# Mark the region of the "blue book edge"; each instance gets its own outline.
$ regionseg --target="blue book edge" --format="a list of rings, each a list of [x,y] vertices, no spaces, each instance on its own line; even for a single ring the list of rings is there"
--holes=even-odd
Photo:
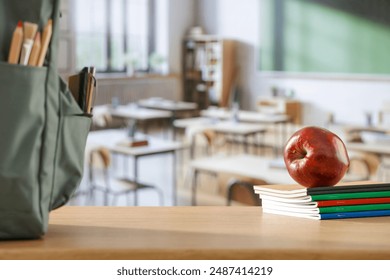
[[[320,220],[335,219],[354,218],[371,217],[390,216],[390,210],[374,210],[372,211],[364,211],[348,212],[328,213],[324,214],[320,214]]]

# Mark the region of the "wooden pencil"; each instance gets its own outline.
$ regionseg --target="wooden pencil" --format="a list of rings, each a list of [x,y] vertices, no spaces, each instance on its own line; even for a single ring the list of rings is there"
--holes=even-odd
[[[19,21],[13,33],[12,39],[9,52],[8,63],[15,64],[17,64],[19,61],[20,54],[23,41],[23,25],[22,21]]]
[[[28,63],[28,65],[32,66],[36,66],[38,61],[39,53],[40,55],[41,45],[41,37],[40,32],[37,32],[32,49]]]
[[[40,53],[38,59],[37,66],[43,66],[44,61],[48,48],[51,39],[52,33],[52,19],[49,19],[43,31],[42,36],[42,43]]]

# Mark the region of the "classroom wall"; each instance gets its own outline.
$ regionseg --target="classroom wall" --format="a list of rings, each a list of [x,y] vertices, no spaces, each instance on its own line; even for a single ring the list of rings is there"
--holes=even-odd
[[[182,40],[186,35],[190,27],[194,26],[195,22],[196,9],[196,5],[195,0],[168,0],[168,19],[168,28],[167,32],[168,40],[168,54],[167,54],[169,65],[169,72],[172,73],[176,73],[176,74],[181,72]],[[157,0],[157,2],[161,0]]]
[[[297,99],[301,100],[304,104],[303,118],[305,123],[309,124],[324,125],[329,113],[333,113],[337,122],[360,124],[365,124],[365,112],[378,112],[386,102],[390,101],[390,76],[383,79],[355,79],[350,77],[326,77],[308,78],[308,76],[295,76],[291,77],[276,75],[271,75],[257,71],[257,50],[259,46],[259,26],[260,0],[198,0],[197,24],[203,26],[207,32],[238,40],[239,46],[237,61],[240,66],[239,84],[242,94],[242,107],[246,109],[255,109],[255,102],[258,98],[271,95],[271,87],[278,87],[288,91],[293,90]]]

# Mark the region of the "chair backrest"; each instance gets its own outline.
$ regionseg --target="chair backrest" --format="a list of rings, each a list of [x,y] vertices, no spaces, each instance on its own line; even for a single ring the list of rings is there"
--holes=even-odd
[[[261,206],[261,201],[258,195],[254,193],[253,186],[259,184],[266,184],[266,181],[257,181],[255,182],[251,180],[244,180],[232,179],[228,184],[227,205],[231,206],[233,201],[236,201],[242,204],[254,206]]]
[[[376,175],[381,162],[380,158],[376,155],[367,153],[355,153],[357,154],[352,154],[350,157],[350,165],[348,170],[348,174],[352,174],[356,175],[361,176],[361,180],[368,180]]]
[[[98,167],[109,168],[109,167],[111,164],[111,157],[110,153],[108,149],[103,147],[98,147],[100,148],[93,149],[90,153],[89,161],[89,165],[93,167]]]
[[[205,129],[201,134],[204,138],[206,141],[206,145],[207,143],[206,149],[207,155],[212,155],[215,151],[213,150],[217,147],[214,147],[215,145],[216,138],[217,136],[214,130],[210,129]]]
[[[103,179],[107,184],[109,177],[109,169],[111,165],[111,155],[108,149],[103,147],[100,147],[95,149],[90,152],[89,161],[89,178],[91,183],[93,183],[97,181],[98,173],[98,169],[103,176],[102,180]]]
[[[208,156],[213,154],[215,149],[216,149],[216,144],[215,144],[217,137],[216,138],[217,135],[214,130],[210,129],[205,129],[201,126],[194,126],[186,129],[186,136],[192,147],[192,156],[195,157],[195,149],[198,147],[204,147]]]

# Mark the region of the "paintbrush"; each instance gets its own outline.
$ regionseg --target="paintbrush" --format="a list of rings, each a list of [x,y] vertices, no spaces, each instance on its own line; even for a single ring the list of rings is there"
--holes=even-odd
[[[28,63],[32,47],[34,43],[34,39],[38,28],[38,25],[30,22],[24,22],[24,37],[21,54],[20,59],[20,64],[25,65],[29,64]]]
[[[13,33],[10,49],[9,53],[8,62],[12,64],[16,64],[18,63],[21,49],[23,40],[23,25],[22,21],[19,21]]]

